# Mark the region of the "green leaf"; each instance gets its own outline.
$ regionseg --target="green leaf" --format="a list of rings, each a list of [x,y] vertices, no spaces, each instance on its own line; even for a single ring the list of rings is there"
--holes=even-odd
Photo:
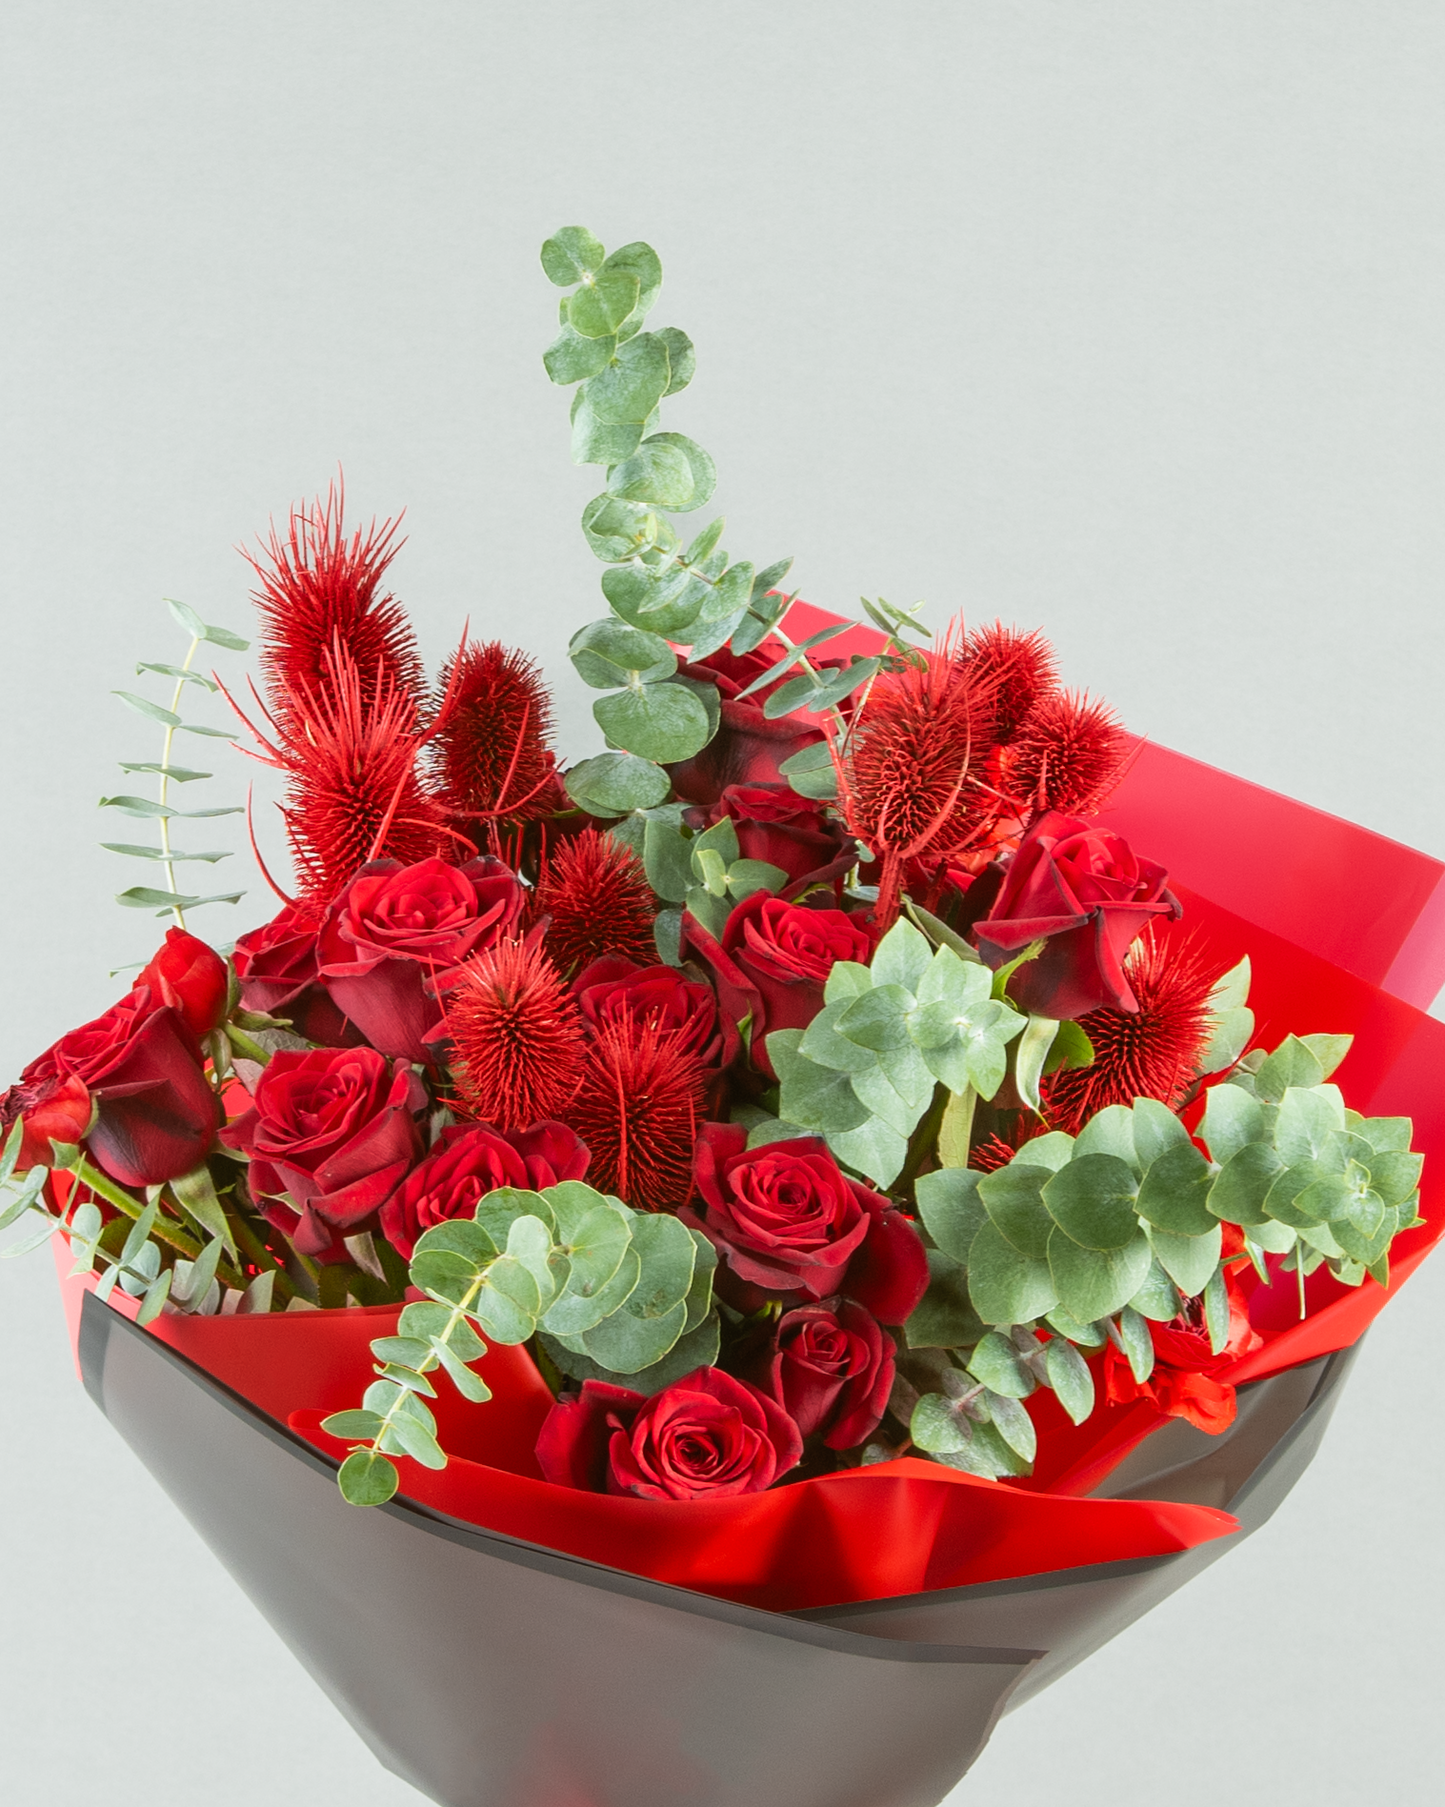
[[[622,273],[635,277],[639,284],[639,295],[634,312],[640,321],[655,303],[662,284],[662,267],[657,254],[651,246],[641,241],[635,241],[617,249],[606,260],[602,267],[605,273]]]
[[[193,608],[183,602],[175,599],[165,598],[171,616],[182,629],[194,639],[205,640],[207,633],[206,624]]]
[[[580,1337],[584,1353],[614,1374],[629,1375],[654,1365],[662,1360],[682,1336],[687,1320],[687,1306],[682,1300],[669,1311],[658,1316],[644,1317],[633,1313],[630,1299],[627,1304]]]
[[[558,337],[543,354],[543,363],[549,377],[555,385],[566,386],[595,376],[606,367],[616,347],[616,340],[609,336],[588,339],[577,334],[570,325],[564,325]]]
[[[879,1118],[871,1118],[857,1128],[844,1131],[832,1130],[825,1132],[829,1148],[839,1162],[870,1179],[883,1189],[891,1186],[901,1171],[907,1155],[907,1140]]]
[[[177,730],[212,738],[234,740],[238,737],[233,731],[204,725],[181,722]],[[238,808],[233,810],[206,812],[195,812],[216,814],[227,813],[243,813]]]
[[[682,912],[674,907],[660,910],[653,922],[653,938],[658,957],[662,963],[676,967],[682,967],[681,936]]]
[[[1149,1376],[1155,1364],[1155,1351],[1147,1320],[1137,1311],[1126,1305],[1117,1318],[1118,1345],[1128,1360],[1135,1381],[1142,1384]]]
[[[870,1114],[854,1093],[849,1075],[817,1066],[797,1052],[802,1032],[795,1030],[780,1030],[767,1035],[767,1053],[781,1080],[780,1114],[789,1121],[816,1132],[844,1132],[860,1128],[868,1119]]]
[[[562,1373],[581,1382],[590,1379],[624,1383],[628,1388],[650,1396],[701,1367],[714,1365],[720,1350],[720,1323],[716,1313],[711,1312],[686,1332],[659,1361],[643,1369],[621,1375],[544,1332],[539,1332],[539,1339],[548,1355]]]
[[[212,1237],[218,1239],[229,1255],[236,1256],[236,1245],[208,1165],[204,1162],[196,1168],[170,1182],[172,1190],[186,1212]]]
[[[1202,1292],[1219,1263],[1222,1244],[1222,1227],[1217,1221],[1212,1231],[1198,1236],[1180,1235],[1151,1227],[1148,1232],[1149,1241],[1160,1264],[1185,1296],[1194,1297]]]
[[[157,762],[121,762],[119,764],[122,770],[134,773],[146,773],[166,776],[178,784],[211,778],[214,774]]]
[[[630,688],[599,699],[594,705],[593,714],[609,739],[618,746],[661,764],[687,759],[706,745],[711,733],[707,710],[695,694],[680,684],[661,682]]]
[[[992,1392],[1013,1400],[1027,1398],[1036,1388],[1034,1378],[1011,1341],[997,1330],[990,1330],[979,1340],[968,1361],[968,1371]]]
[[[1215,1161],[1222,1165],[1249,1143],[1265,1141],[1267,1135],[1265,1107],[1241,1087],[1226,1082],[1209,1088],[1206,1094],[1205,1112],[1200,1124],[1200,1134]]]
[[[978,1184],[978,1195],[994,1225],[1020,1253],[1036,1261],[1046,1261],[1049,1241],[1054,1225],[1043,1199],[1043,1189],[1051,1176],[1046,1168],[1015,1161],[981,1177]]]
[[[968,1264],[973,1238],[989,1216],[980,1194],[981,1174],[966,1168],[944,1168],[919,1176],[914,1185],[919,1213],[929,1234],[940,1249],[959,1264]]]
[[[1370,1175],[1371,1185],[1386,1205],[1401,1206],[1415,1193],[1419,1185],[1423,1166],[1423,1155],[1410,1152],[1388,1150],[1380,1153],[1372,1153],[1366,1164]]]
[[[338,1474],[338,1483],[344,1498],[354,1506],[373,1506],[383,1504],[393,1497],[399,1484],[399,1472],[387,1458],[369,1449],[355,1450],[342,1464]]]
[[[966,1423],[954,1403],[938,1393],[927,1393],[919,1398],[911,1416],[910,1433],[913,1442],[919,1449],[938,1454],[962,1452],[971,1438]]]
[[[1215,1355],[1222,1353],[1228,1341],[1230,1320],[1230,1310],[1227,1286],[1223,1267],[1217,1267],[1204,1288],[1203,1299],[1206,1327],[1210,1338],[1211,1352]]]
[[[907,1048],[879,1056],[879,1064],[870,1070],[851,1074],[850,1079],[854,1092],[870,1111],[900,1137],[907,1139],[932,1099],[935,1089],[931,1073],[916,1049]]]
[[[667,642],[656,635],[638,630],[611,618],[587,624],[573,636],[568,648],[569,656],[583,681],[592,687],[606,689],[635,682],[649,682],[669,677],[676,669],[677,659]]]
[[[976,1344],[986,1328],[969,1301],[966,1267],[938,1249],[929,1249],[927,1253],[930,1278],[924,1297],[904,1325],[904,1339],[909,1348],[963,1348]]]
[[[23,1144],[25,1124],[18,1115],[4,1140],[3,1150],[0,1150],[0,1186],[9,1183],[18,1163],[21,1148]]]
[[[1132,1169],[1116,1156],[1103,1153],[1078,1153],[1082,1135],[1070,1163],[1049,1177],[1042,1191],[1044,1205],[1057,1226],[1080,1247],[1100,1251],[1124,1250],[1137,1238],[1139,1229],[1136,1213],[1137,1185]],[[1083,1313],[1088,1318],[1106,1316],[1117,1306]],[[1133,1293],[1133,1286],[1120,1303]]]
[[[1046,1060],[1059,1028],[1058,1020],[1031,1014],[1018,1044],[1016,1055],[1015,1082],[1024,1104],[1037,1115],[1042,1114],[1039,1086]]]
[[[614,357],[587,385],[587,403],[596,419],[609,424],[631,423],[644,427],[666,391],[671,376],[667,345],[654,334],[642,333],[617,347]]]
[[[114,690],[111,694],[116,695],[131,708],[142,715],[172,728],[180,727],[181,723],[179,715],[144,697],[122,690]]]
[[[469,1321],[464,1317],[454,1319],[454,1312],[446,1306],[429,1301],[416,1301],[406,1305],[399,1316],[397,1330],[401,1337],[417,1340],[428,1348],[445,1333],[448,1345],[455,1356],[465,1363],[475,1362],[485,1355],[487,1346],[475,1333]]]
[[[665,394],[670,396],[679,392],[689,384],[695,374],[696,358],[694,346],[688,335],[676,328],[661,328],[655,336],[664,343],[668,351],[670,367],[670,379]]]
[[[1263,1224],[1268,1216],[1264,1203],[1278,1178],[1285,1170],[1285,1163],[1267,1142],[1249,1142],[1236,1150],[1224,1163],[1209,1190],[1208,1207],[1212,1214],[1226,1221],[1245,1226]]]
[[[320,1428],[332,1436],[342,1440],[360,1440],[370,1442],[379,1434],[383,1423],[381,1415],[375,1412],[357,1409],[334,1413],[323,1420]]]
[[[1060,1024],[1059,1031],[1049,1052],[1044,1071],[1047,1075],[1059,1070],[1085,1067],[1093,1063],[1095,1053],[1091,1041],[1077,1022],[1065,1020]]]
[[[431,1352],[464,1398],[473,1403],[483,1403],[492,1397],[490,1388],[471,1368],[465,1365],[458,1352],[439,1338],[432,1338],[430,1342]]]
[[[571,455],[574,463],[611,465],[632,455],[641,441],[645,428],[634,423],[609,423],[600,421],[591,408],[584,387],[576,391],[571,417]],[[589,542],[596,556],[622,558],[639,549],[639,542],[632,540],[625,541],[625,549],[609,554],[600,549],[594,534],[588,533]],[[650,537],[641,544],[650,545],[654,540]]]
[[[594,555],[604,562],[615,563],[649,554],[658,540],[662,526],[657,515],[647,508],[604,494],[591,499],[584,509],[581,518],[582,530]],[[607,431],[621,432],[620,428]]]
[[[632,1248],[629,1243],[613,1276],[593,1294],[581,1294],[565,1290],[544,1315],[542,1325],[551,1335],[578,1338],[621,1309],[638,1285],[641,1275],[641,1261]]]
[[[602,817],[624,816],[635,810],[646,810],[662,803],[671,788],[668,774],[655,764],[630,753],[608,752],[581,762],[567,771],[564,782],[569,795],[576,804],[590,814]]]
[[[1319,1159],[1326,1152],[1335,1133],[1345,1127],[1343,1100],[1335,1087],[1321,1084],[1309,1089],[1287,1088],[1281,1100],[1275,1126],[1274,1143],[1276,1150],[1288,1166]]]
[[[838,796],[838,779],[831,752],[826,741],[820,738],[817,742],[802,748],[781,763],[779,769],[795,792],[810,799],[829,801]]]
[[[1036,1454],[1037,1438],[1032,1419],[1015,1397],[991,1388],[985,1396],[992,1423],[1010,1449],[1025,1463],[1031,1464]]]
[[[0,1259],[17,1258],[28,1254],[45,1243],[61,1226],[61,1219],[47,1217],[42,1225],[26,1236],[0,1250]]]
[[[900,984],[887,982],[880,978],[876,963],[873,971],[875,984],[873,989],[849,1003],[836,1018],[833,1027],[839,1036],[877,1054],[895,1052],[909,1047],[910,1039],[905,1018],[914,1005],[913,995]]]
[[[1328,1080],[1347,1055],[1355,1038],[1348,1034],[1333,1034],[1313,1033],[1298,1038],[1320,1063],[1323,1078]]]
[[[1095,1389],[1091,1371],[1073,1343],[1059,1335],[1048,1342],[1045,1352],[1045,1370],[1048,1382],[1073,1424],[1083,1423],[1093,1412],[1095,1401]]]
[[[629,501],[675,512],[687,512],[706,504],[715,489],[716,473],[713,461],[702,448],[682,434],[657,433],[642,441],[637,450],[608,473],[607,493]]]
[[[1216,1018],[1212,1035],[1200,1058],[1198,1071],[1205,1075],[1228,1070],[1236,1064],[1254,1036],[1256,1024],[1254,1013],[1248,1006],[1241,1005],[1223,1012]]]
[[[242,806],[236,806],[184,812],[171,806],[148,799],[125,795],[101,798],[99,807],[114,807],[129,815],[150,819],[201,819],[243,813]]]
[[[1137,1293],[1149,1270],[1152,1257],[1149,1241],[1141,1229],[1125,1247],[1104,1251],[1082,1247],[1062,1229],[1057,1227],[1050,1241],[1048,1267],[1060,1304],[1082,1324],[1114,1315]]]
[[[726,881],[728,892],[739,901],[759,890],[777,893],[789,882],[789,874],[783,869],[765,861],[743,859],[734,862],[727,870]]]
[[[1262,1064],[1253,1077],[1259,1097],[1278,1104],[1290,1088],[1312,1088],[1319,1085],[1325,1077],[1322,1063],[1306,1044],[1291,1034]]]
[[[614,565],[602,574],[602,590],[617,615],[632,627],[657,633],[671,639],[685,639],[705,600],[705,587],[670,561],[653,563],[638,556],[624,563]]]
[[[645,1319],[662,1318],[687,1299],[692,1283],[696,1251],[693,1235],[681,1221],[665,1210],[640,1215],[632,1227],[632,1244],[642,1264],[641,1277],[625,1308],[631,1315]]]
[[[541,251],[541,262],[548,279],[557,287],[569,287],[602,269],[606,254],[603,245],[586,229],[576,226],[563,228],[544,242]]]
[[[1088,1121],[1076,1139],[1075,1158],[1090,1154],[1106,1153],[1129,1165],[1135,1173],[1142,1172],[1134,1139],[1132,1110],[1128,1106],[1114,1105],[1105,1108]]]
[[[640,284],[636,276],[620,271],[599,273],[576,290],[567,302],[567,321],[576,332],[586,338],[604,338],[615,334],[635,308],[640,294]]]
[[[245,892],[205,896],[187,895],[145,887],[132,887],[116,896],[116,901],[129,907],[156,907],[160,913],[175,909],[193,909],[209,903],[237,903]]]
[[[935,955],[927,940],[911,922],[900,918],[879,943],[870,966],[873,986],[897,986],[907,993],[916,994],[925,975],[934,961]]]
[[[991,1221],[983,1223],[971,1241],[968,1259],[969,1292],[973,1306],[984,1323],[1008,1325],[1027,1322],[1043,1315],[1060,1300],[1049,1263],[1022,1256]]]
[[[1186,1236],[1200,1236],[1218,1228],[1218,1217],[1208,1207],[1214,1175],[1204,1158],[1186,1138],[1152,1159],[1138,1192],[1137,1213],[1157,1228]]]
[[[1189,1135],[1179,1118],[1161,1102],[1152,1098],[1135,1098],[1132,1110],[1132,1136],[1139,1166],[1144,1170],[1170,1150],[1191,1146]]]
[[[1157,1322],[1168,1322],[1178,1315],[1182,1307],[1182,1300],[1177,1289],[1156,1259],[1151,1265],[1149,1272],[1140,1288],[1129,1302],[1129,1308],[1145,1318]]]
[[[201,673],[168,663],[143,661],[137,663],[136,670],[137,675],[147,671],[160,675],[173,677],[184,683],[193,683],[215,694],[219,689],[218,683]]]
[[[435,1470],[445,1469],[447,1461],[436,1440],[434,1433],[415,1418],[405,1412],[398,1412],[391,1420],[389,1432],[406,1454],[426,1467]]]
[[[123,855],[173,863],[197,862],[216,863],[232,855],[227,851],[217,851],[188,853],[175,849],[164,850],[157,848],[132,844],[99,843],[104,850],[113,851]]]

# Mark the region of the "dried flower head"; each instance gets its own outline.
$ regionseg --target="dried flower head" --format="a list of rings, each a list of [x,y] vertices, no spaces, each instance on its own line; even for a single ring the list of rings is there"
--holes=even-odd
[[[551,918],[547,933],[547,948],[563,973],[574,974],[605,954],[624,954],[648,964],[657,960],[653,929],[657,906],[642,864],[629,848],[591,828],[554,846],[538,887],[537,911]]]
[[[433,741],[433,768],[442,803],[456,817],[521,823],[547,815],[559,805],[559,788],[553,755],[547,744],[553,724],[551,699],[535,662],[522,652],[494,641],[481,645],[465,645],[443,667],[439,687],[442,697],[451,696]]]
[[[584,1039],[579,1014],[552,962],[532,938],[503,940],[459,968],[446,1003],[446,1026],[453,1045],[452,1065],[462,1100],[472,1114],[509,1132],[560,1116],[578,1089]]]
[[[1002,780],[1021,808],[1087,814],[1097,810],[1122,777],[1131,756],[1131,739],[1111,708],[1080,693],[1061,693],[1043,698],[1032,710],[1001,760]]]
[[[1013,741],[1032,709],[1059,689],[1058,663],[1052,645],[1040,629],[1027,632],[995,622],[970,632],[965,639],[962,656],[980,688],[991,688],[994,701],[990,733],[995,741],[1005,743]]]
[[[698,1121],[703,1112],[707,1073],[697,1055],[684,1046],[680,1035],[649,1022],[625,1017],[600,1023],[592,1043],[581,1085],[565,1117],[591,1151],[588,1182],[638,1209],[653,1210],[685,1202],[690,1189],[693,1151]]]

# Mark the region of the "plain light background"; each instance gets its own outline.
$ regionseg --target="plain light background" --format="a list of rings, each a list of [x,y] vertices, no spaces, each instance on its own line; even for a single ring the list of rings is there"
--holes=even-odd
[[[1445,856],[1441,490],[1445,472],[1445,12],[1428,0],[951,4],[487,4],[480,0],[7,1],[0,16],[0,453],[4,897],[0,1078],[114,999],[163,926],[109,900],[153,874],[96,846],[146,835],[95,801],[127,785],[113,761],[157,758],[158,735],[107,694],[182,649],[161,596],[248,632],[247,571],[234,550],[344,467],[354,519],[406,509],[409,542],[393,570],[433,661],[470,624],[534,650],[554,676],[569,756],[600,746],[562,649],[602,601],[576,520],[597,479],[567,461],[567,402],[539,365],[556,313],[536,248],[564,222],[659,248],[667,284],[653,323],[682,325],[698,341],[699,376],[665,418],[714,452],[734,556],[798,555],[793,578],[812,601],[848,610],[861,593],[1048,628],[1072,682],[1110,697],[1138,731]],[[1439,1550],[1445,1440],[1436,1374],[1445,1263],[1416,1278],[1373,1333],[1321,1457],[1267,1530],[1004,1725],[955,1799],[1130,1807],[1187,1791],[1240,1804],[1437,1801],[1445,1575]],[[6,1802],[391,1807],[420,1798],[380,1769],[86,1400],[71,1371],[48,1258],[0,1267],[5,1480],[0,1490],[0,1741]],[[264,890],[243,857],[197,872],[250,887],[194,924],[220,943],[270,914]],[[216,777],[194,804],[238,802],[249,773],[220,743],[193,742]],[[240,847],[234,817],[181,843]]]

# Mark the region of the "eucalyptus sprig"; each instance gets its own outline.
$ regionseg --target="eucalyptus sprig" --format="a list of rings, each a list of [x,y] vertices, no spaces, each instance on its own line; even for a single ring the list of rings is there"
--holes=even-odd
[[[169,801],[169,783],[185,784],[209,778],[211,774],[172,763],[173,741],[177,731],[219,739],[235,739],[232,731],[183,720],[179,710],[188,685],[216,692],[216,682],[191,667],[203,643],[244,652],[250,643],[225,629],[208,625],[185,603],[167,598],[168,607],[175,621],[192,636],[183,664],[141,660],[136,667],[137,675],[149,672],[176,680],[169,707],[127,689],[114,692],[129,708],[164,727],[161,761],[120,762],[124,772],[154,774],[159,778],[155,800],[127,794],[101,798],[101,805],[158,825],[159,845],[101,843],[106,849],[130,857],[161,862],[168,889],[135,886],[117,895],[117,901],[130,907],[155,908],[158,915],[174,914],[177,925],[185,927],[184,910],[210,903],[239,901],[244,891],[206,896],[182,894],[177,887],[174,865],[184,862],[215,863],[230,856],[226,851],[183,852],[171,846],[170,823],[176,819],[202,819],[242,813],[240,806],[193,810],[178,810]]]

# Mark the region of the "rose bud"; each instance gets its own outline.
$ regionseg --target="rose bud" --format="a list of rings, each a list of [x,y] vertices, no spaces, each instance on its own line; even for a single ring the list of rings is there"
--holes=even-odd
[[[779,1029],[806,1027],[823,1007],[825,983],[834,963],[840,958],[865,964],[871,958],[875,940],[861,917],[833,909],[811,909],[758,890],[735,905],[718,940],[689,913],[683,915],[682,947],[694,949],[713,977],[723,1018],[726,1059],[730,1060],[739,1048],[738,1024],[750,1018],[751,1050],[754,1063],[771,1078],[776,1078],[766,1052],[766,1035]]]
[[[414,1062],[434,1059],[426,1039],[441,1026],[443,1011],[434,983],[443,974],[513,930],[524,901],[524,890],[514,873],[499,860],[484,855],[456,868],[435,857],[407,867],[394,860],[376,860],[363,867],[331,906],[319,937],[319,974],[335,1002],[378,1052]]]
[[[538,1435],[537,1456],[545,1478],[558,1484],[658,1500],[690,1500],[761,1492],[800,1461],[803,1441],[789,1415],[756,1386],[706,1366],[648,1397],[628,1389],[590,1380],[583,1383],[580,1396],[554,1406]]]
[[[176,926],[168,930],[162,947],[136,979],[136,987],[149,986],[154,1002],[175,1008],[198,1041],[218,1027],[224,1017],[229,985],[226,963],[206,944]]]
[[[1003,871],[989,914],[975,924],[974,935],[985,961],[997,970],[1035,941],[1044,940],[1042,953],[1018,967],[1008,982],[1010,998],[1023,1010],[1053,1019],[1074,1019],[1104,1005],[1132,1014],[1139,1007],[1123,970],[1123,957],[1149,921],[1158,916],[1179,917],[1180,905],[1166,887],[1167,872],[1162,867],[1136,857],[1123,838],[1076,818],[1050,811],[1037,819]],[[967,895],[986,885],[992,889],[986,874]]]
[[[111,1176],[130,1188],[156,1185],[194,1170],[209,1152],[221,1117],[218,1102],[205,1077],[200,1047],[176,1007],[156,1001],[149,986],[139,986],[100,1018],[68,1034],[23,1070],[20,1083],[6,1094],[6,1123],[21,1114],[27,1123],[24,1144],[32,1163],[50,1160],[49,1139],[74,1143],[83,1137],[91,1157]]]
[[[537,1191],[560,1182],[584,1177],[590,1153],[574,1132],[558,1122],[544,1122],[524,1131],[504,1132],[486,1124],[457,1124],[444,1129],[426,1158],[410,1173],[381,1209],[379,1225],[384,1236],[409,1262],[419,1237],[434,1225],[454,1218],[471,1218],[480,1199],[501,1186]]]
[[[801,796],[785,783],[731,784],[710,808],[689,813],[689,820],[704,829],[726,818],[734,823],[741,858],[765,862],[786,872],[788,890],[831,882],[847,873],[858,857],[852,841],[846,838],[841,825],[826,816],[818,803]]]
[[[773,655],[757,650],[740,656],[724,648],[701,661],[681,667],[681,676],[715,685],[720,698],[720,726],[704,749],[689,759],[667,766],[676,795],[695,803],[714,804],[729,786],[786,783],[780,768],[789,757],[824,738],[816,726],[804,726],[798,715],[769,720],[762,707],[771,693],[791,675],[785,673],[776,682],[740,701],[739,694],[775,662]]]
[[[789,1413],[804,1438],[820,1434],[826,1447],[844,1451],[864,1443],[883,1417],[894,1382],[895,1345],[865,1308],[849,1300],[833,1299],[819,1304],[802,1306],[784,1314],[775,1329],[771,1347],[754,1378]]]
[[[603,1025],[627,1018],[637,1025],[649,1024],[678,1038],[676,1045],[711,1066],[720,1060],[723,1045],[715,997],[708,985],[689,978],[676,967],[661,965],[640,966],[624,955],[606,955],[587,966],[572,983],[571,989],[589,1031],[594,1033]]]
[[[360,1045],[365,1039],[360,1030],[345,1017],[319,979],[317,945],[319,921],[299,906],[287,905],[267,924],[238,938],[233,956],[240,987],[243,1009],[289,1021],[294,1032],[309,1042],[335,1047]]]
[[[415,1113],[426,1105],[425,1087],[406,1063],[388,1061],[370,1048],[280,1052],[272,1056],[257,1085],[252,1108],[223,1131],[220,1140],[250,1156],[249,1182],[252,1193],[303,1254],[340,1259],[339,1239],[365,1228],[409,1171],[421,1149]]]
[[[883,1324],[902,1324],[920,1301],[929,1281],[926,1254],[913,1225],[883,1196],[844,1174],[823,1140],[806,1136],[746,1150],[746,1131],[738,1124],[704,1123],[696,1146],[693,1177],[702,1208],[682,1207],[681,1220],[706,1234],[738,1283],[736,1303],[748,1311],[777,1295],[797,1304],[842,1293],[866,1307]]]

